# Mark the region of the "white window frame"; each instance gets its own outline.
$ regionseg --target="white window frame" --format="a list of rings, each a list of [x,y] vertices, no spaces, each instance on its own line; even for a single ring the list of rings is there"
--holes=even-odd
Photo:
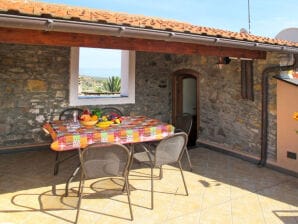
[[[95,105],[99,105],[122,104],[135,104],[135,51],[122,50],[121,57],[121,91],[120,96],[102,97],[90,97],[84,96],[82,97],[78,95],[79,67],[79,47],[72,47],[70,57],[70,72],[69,95],[69,106]]]

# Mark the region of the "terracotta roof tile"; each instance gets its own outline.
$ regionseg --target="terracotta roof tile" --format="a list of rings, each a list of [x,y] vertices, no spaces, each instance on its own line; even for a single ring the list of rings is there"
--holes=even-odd
[[[152,28],[158,26],[159,26],[159,25],[158,21],[157,21],[153,19],[148,18],[144,19],[141,19],[139,23],[139,26],[143,28]]]
[[[138,27],[140,26],[140,18],[137,16],[127,16],[126,14],[118,13],[115,15],[116,21],[116,23],[120,25],[124,25]]]
[[[115,15],[115,13],[105,12],[107,11],[102,11],[92,10],[90,14],[90,20],[85,20],[87,21],[97,22],[102,23],[106,23],[115,24],[117,23],[117,19]],[[83,20],[85,19],[82,19],[80,16],[81,20]]]
[[[57,4],[52,4],[41,2],[26,0],[0,0],[0,13],[26,15],[42,17],[48,17],[69,20],[77,20],[100,23],[113,24],[144,28],[162,30],[166,30],[176,32],[182,32],[202,35],[220,37],[232,39],[264,43],[288,46],[298,47],[298,42],[293,42],[265,37],[256,36],[251,34],[234,32],[213,28],[193,25],[188,23],[180,22],[158,18],[139,15],[132,15],[124,13],[118,13],[109,11],[93,9],[81,7],[75,7],[67,5]]]

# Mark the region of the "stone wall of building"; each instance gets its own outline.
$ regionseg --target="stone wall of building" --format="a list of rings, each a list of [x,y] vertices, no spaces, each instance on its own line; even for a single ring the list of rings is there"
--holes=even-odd
[[[261,126],[261,76],[262,72],[266,67],[278,65],[279,61],[277,54],[268,54],[267,60],[254,60],[254,88],[255,100],[251,101],[242,99],[241,94],[241,71],[240,60],[232,60],[229,65],[225,65],[220,70],[216,65],[217,61],[217,57],[209,57],[194,55],[190,56],[184,55],[175,55],[151,53],[137,53],[137,87],[137,104],[133,109],[141,113],[145,112],[151,116],[156,116],[166,121],[170,121],[171,117],[172,104],[171,85],[171,75],[176,71],[182,69],[192,69],[200,74],[200,130],[199,139],[206,142],[215,143],[234,150],[238,150],[252,155],[259,156],[260,152]],[[269,136],[268,145],[269,153],[268,157],[272,159],[276,159],[276,97],[275,95],[276,83],[275,79],[270,79],[269,112]]]
[[[69,73],[69,49],[61,47],[27,46],[25,45],[1,44],[0,47],[0,108],[0,146],[5,146],[41,142],[48,140],[41,131],[41,127],[45,120],[50,120],[54,118],[55,112],[67,104]]]
[[[261,73],[265,67],[278,64],[278,59],[275,54],[268,54],[268,60],[254,60],[255,101],[242,100],[240,89],[240,60],[232,60],[230,64],[218,69],[216,65],[217,57],[210,57],[194,55],[176,55],[155,53],[137,52],[136,57],[136,103],[132,105],[116,105],[126,114],[143,114],[160,119],[167,122],[171,122],[172,101],[172,74],[176,71],[182,69],[192,69],[200,74],[200,120],[201,124],[199,138],[211,142],[254,155],[259,155],[260,149],[261,107]],[[0,85],[1,89],[0,96],[0,147],[15,145],[42,143],[49,142],[49,138],[44,136],[41,126],[44,122],[57,118],[60,112],[68,106],[68,93],[70,53],[70,49],[62,47],[32,46],[7,44],[0,44]],[[275,80],[270,80],[270,117],[269,142],[270,158],[275,158],[276,145],[276,113]]]

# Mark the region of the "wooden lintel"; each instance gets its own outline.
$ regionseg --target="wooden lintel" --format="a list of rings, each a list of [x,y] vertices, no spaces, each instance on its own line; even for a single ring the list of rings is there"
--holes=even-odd
[[[135,38],[119,37],[99,35],[76,33],[44,31],[24,29],[4,28],[0,28],[0,43],[12,43],[23,44],[42,45],[76,47],[84,47],[105,48],[154,52],[180,54],[194,54],[210,56],[226,56],[242,58],[261,59],[266,59],[266,51],[244,49],[218,46],[209,46],[200,44],[176,42]]]

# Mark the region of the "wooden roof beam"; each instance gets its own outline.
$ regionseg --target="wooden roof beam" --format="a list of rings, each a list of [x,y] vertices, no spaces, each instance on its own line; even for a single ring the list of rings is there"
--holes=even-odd
[[[199,44],[176,42],[158,40],[154,40],[135,38],[119,37],[87,34],[60,32],[52,32],[36,30],[7,28],[0,28],[0,43],[11,43],[22,44],[43,45],[56,46],[79,47],[86,47],[103,48],[116,49],[131,50],[151,52],[155,52],[177,54],[195,54],[209,56],[226,56],[242,58],[261,59],[266,59],[266,52],[264,51],[218,46],[210,46]]]

